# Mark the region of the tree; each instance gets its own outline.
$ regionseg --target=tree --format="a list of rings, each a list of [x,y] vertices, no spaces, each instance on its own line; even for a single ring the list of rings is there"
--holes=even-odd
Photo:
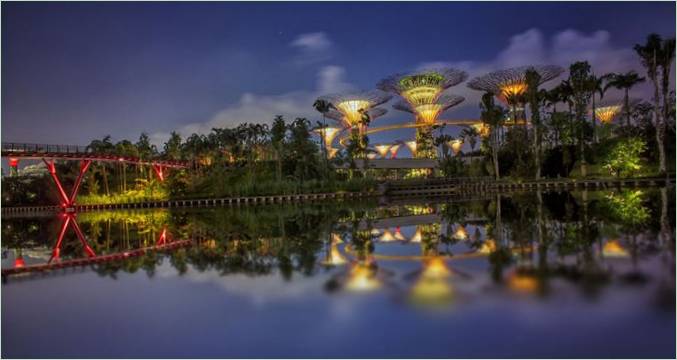
[[[468,140],[468,144],[469,143],[471,147],[471,151],[474,152],[474,149],[477,143],[477,141],[479,134],[477,130],[473,127],[467,127],[469,128],[464,128],[461,133],[461,137]]]
[[[328,128],[327,127],[326,122],[326,114],[331,108],[335,109],[334,105],[327,101],[323,99],[318,99],[314,102],[313,106],[316,110],[322,114],[323,123],[322,124],[324,129]],[[326,147],[330,144],[325,144],[324,139],[321,140],[323,152],[326,161],[328,157],[328,150]]]
[[[638,84],[645,81],[645,78],[641,77],[634,71],[630,71],[623,74],[609,74],[609,80],[604,87],[604,91],[611,87],[624,91],[624,111],[626,119],[626,125],[629,126],[630,124],[630,115],[631,111],[629,103],[629,90]]]
[[[648,36],[645,45],[637,44],[633,48],[639,56],[643,65],[647,71],[647,75],[651,80],[654,87],[654,98],[653,96],[656,132],[656,140],[659,152],[659,171],[666,174],[665,150],[664,146],[665,140],[665,124],[662,118],[662,112],[659,103],[659,96],[658,71],[660,58],[662,57],[663,43],[662,38],[657,34],[653,33]]]
[[[596,122],[596,107],[595,94],[598,93],[600,97],[600,101],[604,96],[606,88],[604,84],[613,74],[606,74],[600,77],[598,77],[593,74],[590,79],[590,85],[592,93],[592,114],[593,136],[593,140],[595,143],[598,142],[598,138]]]
[[[491,141],[492,158],[494,167],[494,173],[497,180],[500,178],[498,158],[498,132],[504,121],[506,112],[504,109],[494,104],[494,95],[491,93],[485,93],[482,97],[480,105],[481,111],[481,118],[484,124],[490,127],[491,131],[490,135]]]
[[[675,57],[675,38],[667,39],[662,42],[662,47],[661,56],[659,60],[659,65],[661,68],[662,81],[661,82],[663,98],[663,116],[664,124],[668,123],[671,116],[671,112],[674,108],[674,102],[671,100],[675,98],[674,96],[669,96],[670,92],[669,87],[670,87],[671,71],[672,63]]]
[[[277,115],[273,121],[273,125],[271,129],[271,143],[275,151],[276,167],[276,175],[277,181],[281,181],[282,169],[282,161],[283,151],[285,143],[287,131],[287,127],[283,118],[281,115]]]
[[[646,148],[646,143],[640,138],[634,137],[622,140],[615,145],[605,160],[604,166],[612,175],[620,177],[624,175],[630,176],[641,169],[640,161],[641,161],[640,155]]]
[[[88,147],[92,152],[100,154],[108,154],[112,153],[115,148],[111,141],[111,136],[107,135],[101,140],[92,140],[88,146]],[[110,196],[110,189],[107,171],[106,163],[102,162],[99,166],[99,169],[102,175],[104,184],[104,189],[106,196]]]
[[[179,160],[181,155],[181,142],[182,140],[180,135],[174,131],[172,131],[169,139],[164,145],[163,154],[165,158],[172,160]]]
[[[586,61],[573,63],[570,67],[569,81],[573,94],[573,98],[575,119],[577,127],[580,156],[579,155],[581,176],[586,177],[585,142],[585,117],[591,95],[590,85],[591,73],[591,65]]]
[[[534,162],[536,167],[535,178],[539,179],[541,174],[542,132],[542,127],[540,114],[541,94],[538,89],[541,78],[540,74],[532,68],[531,68],[526,71],[525,77],[527,88],[525,95],[530,107],[531,117],[531,121],[533,128],[533,144]]]

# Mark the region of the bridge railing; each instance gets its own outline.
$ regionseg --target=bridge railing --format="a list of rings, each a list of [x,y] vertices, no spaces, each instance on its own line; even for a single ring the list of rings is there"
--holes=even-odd
[[[42,153],[70,153],[74,154],[87,153],[92,153],[91,149],[86,146],[72,145],[37,144],[33,143],[5,143],[3,142],[1,146],[3,152],[11,152]]]

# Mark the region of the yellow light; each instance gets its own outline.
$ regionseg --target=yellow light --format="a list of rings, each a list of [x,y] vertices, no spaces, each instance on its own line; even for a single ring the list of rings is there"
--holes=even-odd
[[[454,155],[457,155],[460,151],[463,145],[463,140],[459,139],[454,139],[456,140],[451,140],[447,142],[448,146],[450,147],[453,152]]]
[[[344,115],[344,119],[349,125],[354,126],[360,123],[362,119],[362,115],[359,110],[368,110],[370,106],[370,102],[365,100],[350,100],[342,102],[337,105],[337,109]]]
[[[490,129],[489,127],[482,123],[477,123],[479,124],[475,124],[471,125],[478,133],[481,137],[486,137],[489,135]]]
[[[215,240],[213,239],[211,239],[206,241],[201,244],[203,247],[211,249],[215,249],[217,246],[217,244]]]
[[[608,123],[612,122],[621,109],[621,105],[616,105],[612,106],[609,106],[596,108],[595,111],[596,118],[603,123]]]
[[[509,287],[513,290],[519,292],[528,293],[532,293],[537,289],[538,285],[538,281],[534,276],[525,274],[513,273],[509,279]]]
[[[442,91],[442,89],[438,87],[426,86],[419,86],[406,91],[402,92],[402,97],[414,107],[421,105],[434,103],[437,99],[439,95]]]
[[[434,124],[438,117],[441,112],[442,106],[438,104],[426,104],[420,105],[415,107],[415,112],[417,116],[417,120],[419,123]]]
[[[628,253],[623,247],[618,240],[611,240],[604,244],[602,251],[604,256],[609,257],[627,257]]]
[[[504,99],[506,99],[510,96],[520,95],[524,93],[527,89],[527,85],[524,81],[518,80],[520,81],[516,81],[509,83],[503,84],[500,88],[501,94]]]
[[[415,156],[416,152],[417,144],[415,140],[413,140],[405,143],[406,146],[408,147],[412,154],[413,155]]]
[[[379,239],[379,241],[384,242],[389,242],[394,241],[396,240],[392,233],[388,230],[384,230],[383,234]]]
[[[424,267],[423,271],[422,276],[426,278],[434,278],[436,279],[450,277],[451,273],[443,259],[439,255],[431,258],[424,262]]]
[[[453,298],[453,289],[446,279],[450,276],[451,273],[442,259],[437,256],[425,262],[421,275],[412,289],[410,295],[410,300],[418,304],[428,306],[439,306],[448,304]]]
[[[350,291],[362,292],[374,290],[380,288],[381,284],[377,278],[374,269],[367,264],[358,263],[351,268],[349,276],[345,286],[346,289]]]
[[[373,153],[369,153],[368,155],[367,153],[367,158],[370,159],[376,159],[377,155],[378,154]]]
[[[329,252],[326,258],[322,263],[325,265],[333,265],[333,266],[346,264],[347,260],[343,255],[338,248],[338,244],[343,242],[340,237],[336,234],[332,234],[332,239]]]
[[[415,243],[420,243],[422,239],[422,234],[420,230],[421,229],[417,229],[414,235],[410,240],[410,242]]]
[[[479,247],[478,251],[479,253],[484,254],[488,254],[493,253],[496,249],[496,244],[494,240],[488,239]]]
[[[340,149],[334,148],[327,148],[327,152],[328,158],[332,159],[333,158],[335,157],[339,150]]]
[[[392,145],[389,150],[391,155],[391,158],[395,158],[396,155],[401,145],[399,144],[394,144],[396,145]]]
[[[453,237],[458,240],[463,240],[467,239],[468,236],[465,228],[461,225],[459,225],[454,234]]]
[[[402,235],[399,227],[397,227],[394,236],[396,240],[401,241],[403,241],[407,239]]]
[[[315,132],[322,138],[325,144],[325,146],[329,148],[335,138],[341,130],[340,128],[328,127],[326,128],[320,128],[313,130]]]
[[[380,145],[376,145],[375,147],[376,151],[380,154],[382,158],[386,158],[386,156],[388,153],[391,147],[391,145],[387,144],[384,144]]]

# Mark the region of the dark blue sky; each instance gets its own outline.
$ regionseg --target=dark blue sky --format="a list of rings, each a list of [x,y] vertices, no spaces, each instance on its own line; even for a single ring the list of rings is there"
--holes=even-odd
[[[619,2],[579,3],[133,3],[31,3],[2,3],[2,140],[86,144],[92,137],[137,138],[140,131],[147,131],[159,139],[172,129],[202,129],[244,121],[268,122],[278,111],[287,116],[309,115],[310,104],[295,110],[323,89],[372,88],[379,79],[392,73],[411,69],[429,61],[466,65],[469,70],[493,68],[510,62],[507,58],[529,61],[533,50],[535,63],[545,60],[557,63],[590,54],[590,47],[602,47],[602,58],[590,62],[606,71],[634,65],[628,49],[652,32],[674,37],[675,3]],[[477,117],[476,105],[470,97],[457,117]],[[404,121],[404,116],[393,111],[381,123]],[[251,101],[267,103],[253,111]]]

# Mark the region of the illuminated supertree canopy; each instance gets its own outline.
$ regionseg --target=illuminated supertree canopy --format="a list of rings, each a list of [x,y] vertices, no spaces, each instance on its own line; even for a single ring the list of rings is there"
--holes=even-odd
[[[365,110],[372,120],[386,113],[386,111],[375,107],[390,100],[392,95],[376,90],[351,93],[339,94],[332,94],[323,96],[317,99],[327,101],[333,105],[335,109],[329,111],[326,115],[331,118],[340,122],[347,127],[353,127],[360,124]]]
[[[603,123],[611,123],[615,118],[622,110],[622,105],[618,104],[619,105],[614,105],[599,107],[595,109],[595,115],[598,120]]]
[[[526,71],[533,68],[541,77],[540,82],[541,84],[557,77],[565,70],[562,67],[554,65],[529,65],[525,66],[512,68],[492,72],[475,78],[467,82],[467,86],[472,89],[491,93],[498,97],[502,102],[507,104],[507,100],[510,96],[521,95],[527,90],[526,79]]]
[[[410,104],[414,107],[422,105],[435,103],[445,89],[463,82],[467,77],[467,73],[463,71],[452,68],[442,68],[438,69],[430,69],[400,74],[396,74],[382,80],[377,84],[377,88],[400,95]]]
[[[347,127],[352,127],[356,124],[351,123],[346,120],[346,116],[342,112],[333,109],[328,111],[325,115],[329,118],[335,120],[340,123]],[[386,114],[387,110],[383,108],[372,108],[365,111],[369,115],[370,121],[371,121]],[[361,119],[362,115],[358,113]]]
[[[450,108],[459,104],[465,100],[464,97],[455,95],[446,94],[441,96],[433,103],[414,106],[410,103],[405,101],[400,101],[394,104],[393,107],[398,110],[405,111],[414,114],[417,118],[417,122],[420,122],[430,124],[434,124],[440,114]]]
[[[618,118],[624,111],[624,103],[621,101],[616,101],[612,100],[610,101],[604,101],[599,104],[595,109],[595,118],[601,122],[607,124],[612,122]],[[631,109],[642,100],[634,98],[630,98],[628,101],[628,105]]]

